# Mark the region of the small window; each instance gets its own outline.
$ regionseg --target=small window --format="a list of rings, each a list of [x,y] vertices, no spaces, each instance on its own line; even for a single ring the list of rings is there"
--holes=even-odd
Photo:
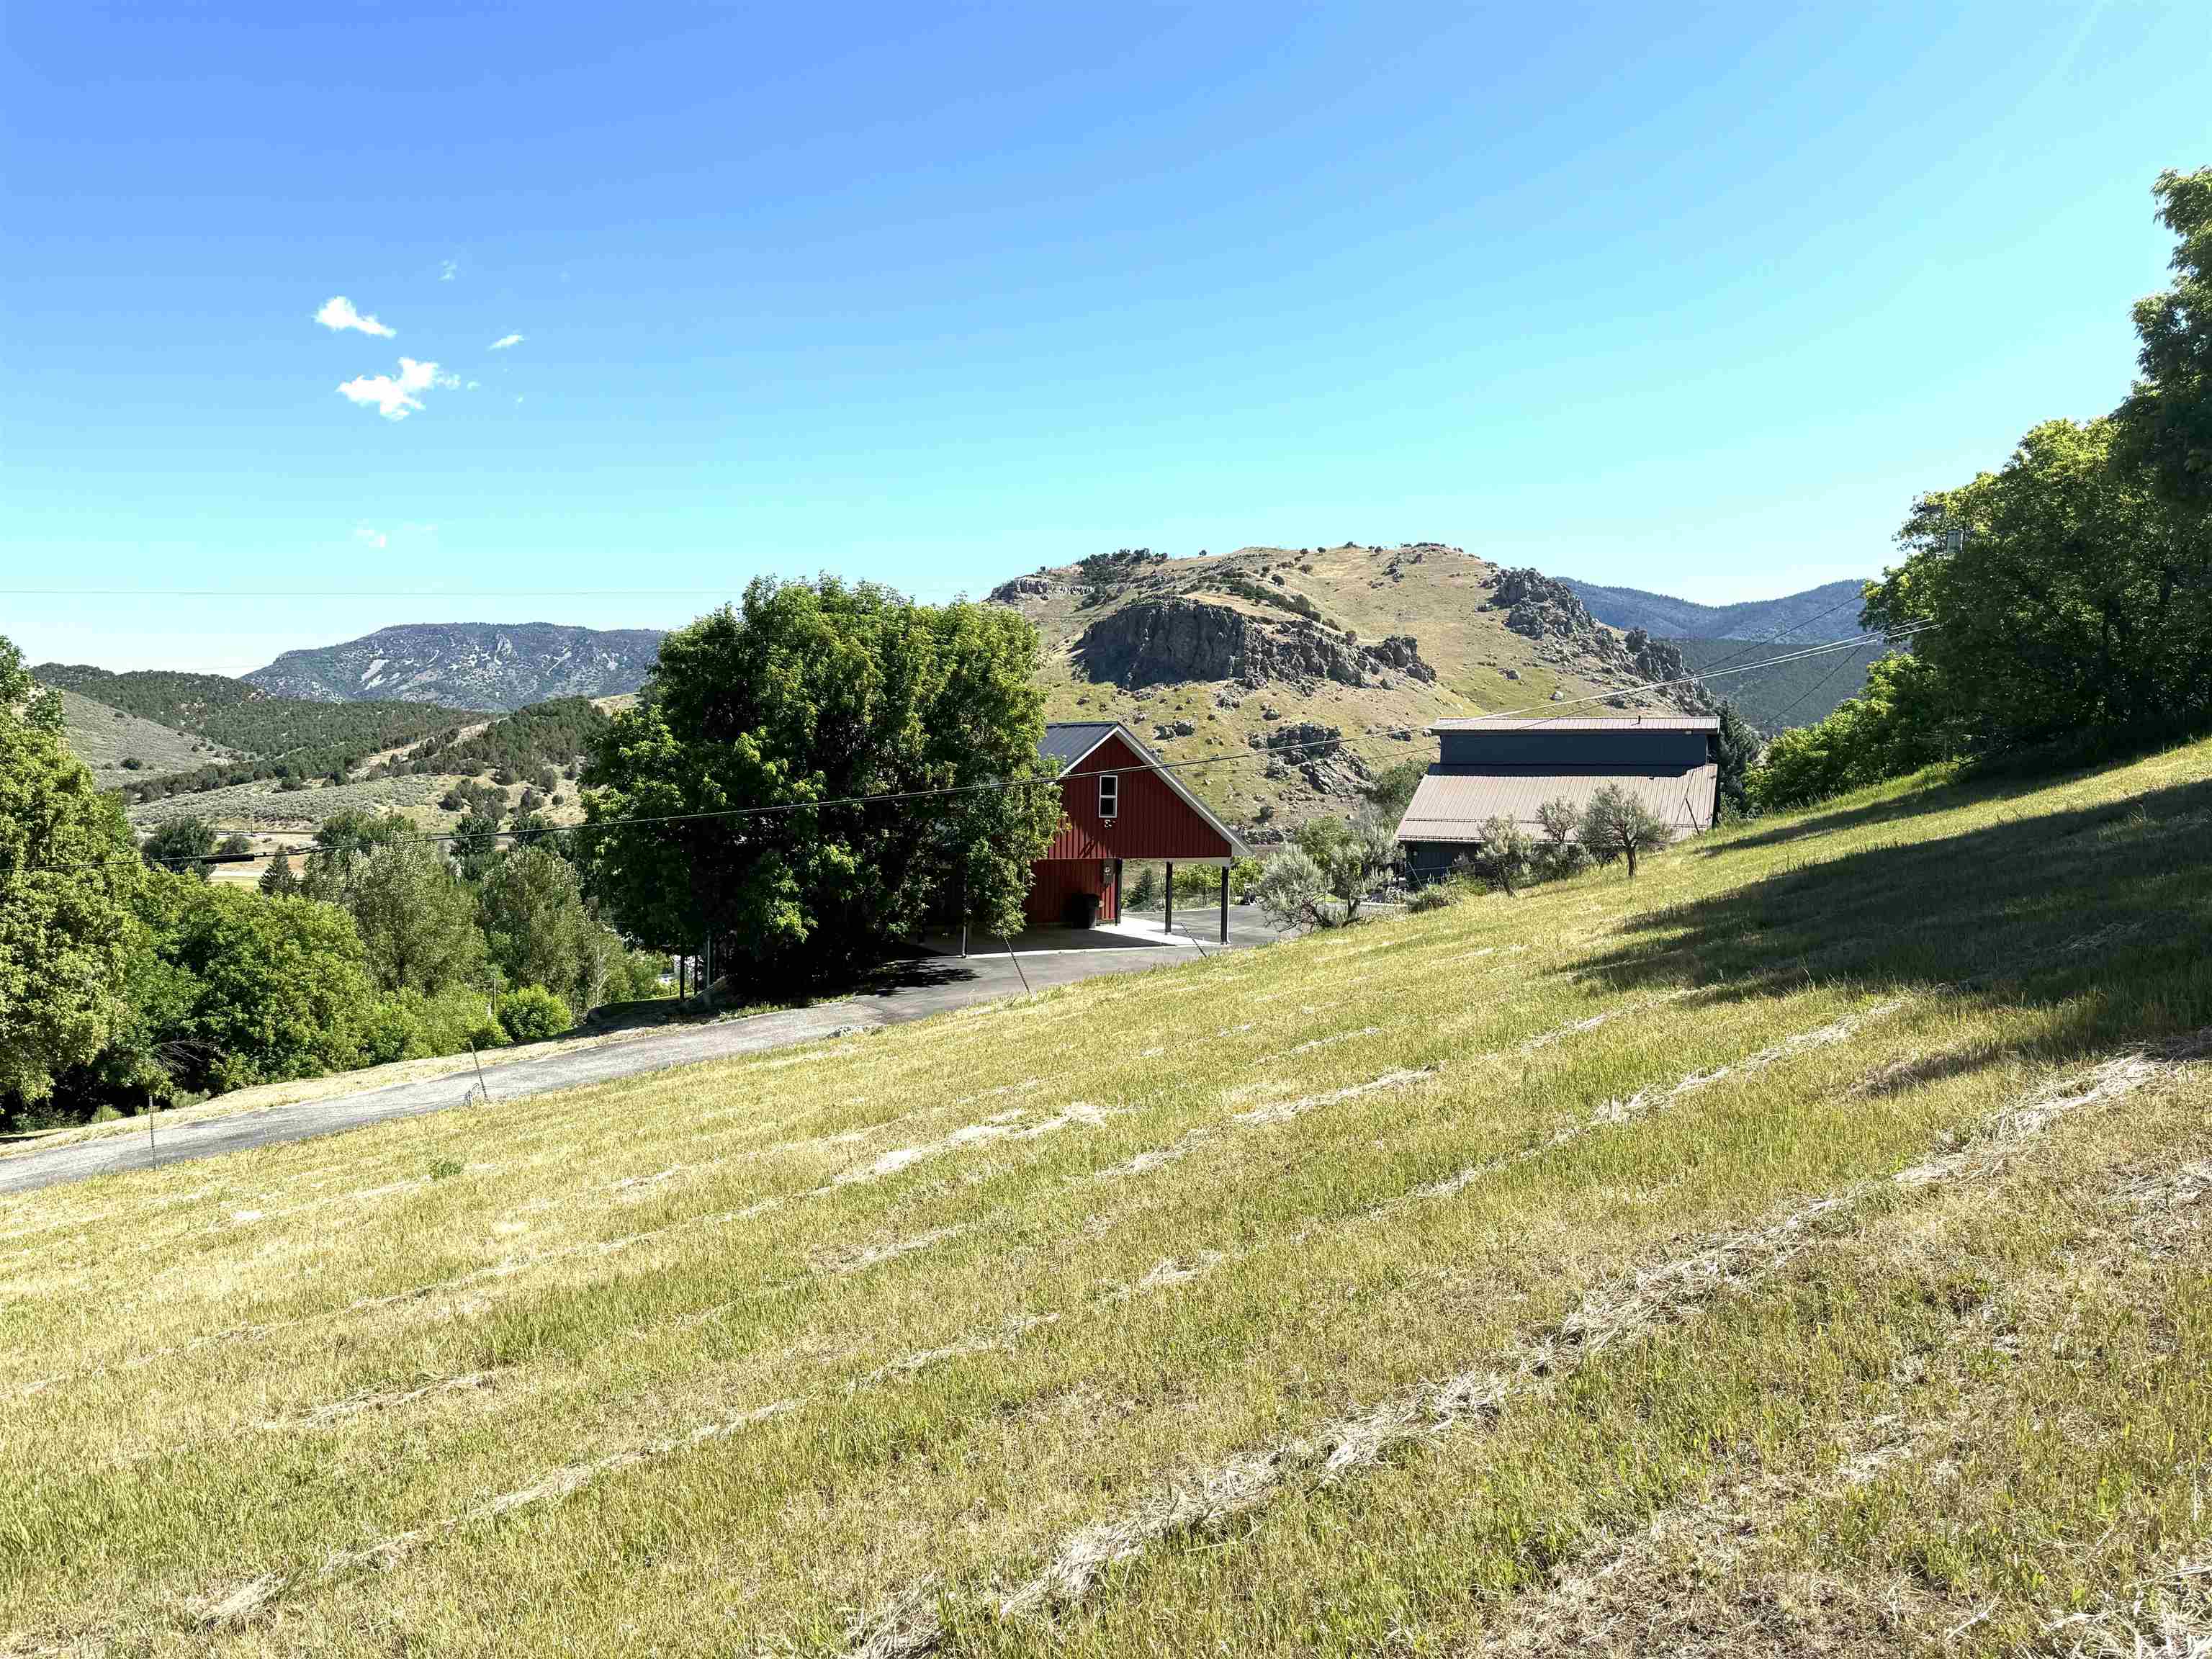
[[[1098,811],[1101,820],[1114,820],[1118,815],[1118,774],[1106,773],[1100,775],[1098,781]]]

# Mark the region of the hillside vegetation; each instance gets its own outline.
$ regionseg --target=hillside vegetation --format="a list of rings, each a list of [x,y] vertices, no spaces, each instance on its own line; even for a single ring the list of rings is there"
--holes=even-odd
[[[1729,672],[1708,683],[1711,695],[1729,702],[1744,719],[1766,735],[1820,721],[1865,686],[1869,662],[1881,648],[1871,641],[1864,647],[1830,653],[1746,673]],[[1799,648],[1795,640],[1772,644],[1735,639],[1678,638],[1667,641],[1679,651],[1690,672],[1703,674],[1724,666],[1732,670]]]
[[[198,767],[152,787],[134,784],[130,793],[137,799],[161,799],[166,794],[229,787],[259,778],[303,782],[319,777],[339,778],[368,755],[422,739],[455,723],[456,713],[447,708],[406,703],[332,703],[275,696],[246,682],[222,676],[166,671],[115,672],[86,665],[47,663],[31,671],[40,683],[81,695],[235,752],[234,758]]]
[[[1680,659],[1657,641],[1641,645],[1594,622],[1569,589],[1528,571],[1512,578],[1499,567],[1437,543],[1383,548],[1347,544],[1314,549],[1246,548],[1224,556],[1168,560],[1138,550],[1041,571],[1003,584],[991,597],[1017,608],[1039,628],[1045,652],[1041,678],[1051,720],[1121,719],[1170,763],[1200,762],[1180,776],[1218,813],[1263,841],[1306,817],[1346,811],[1373,775],[1412,757],[1434,760],[1434,741],[1422,729],[1437,717],[1540,708],[1680,673]],[[1703,706],[1691,701],[1646,699],[1644,706]]]
[[[58,686],[62,699],[65,738],[71,750],[90,768],[103,787],[118,787],[143,778],[193,769],[231,757],[205,738],[149,720]]]
[[[1615,873],[1024,999],[800,1050],[0,1200],[0,1627],[9,1650],[950,1654],[2115,1650],[2212,1622],[2202,1467],[2212,1434],[2212,1240],[2203,1226],[2212,1156],[2212,744],[2033,787],[1893,785],[1676,848],[1630,884]]]
[[[457,709],[510,710],[556,698],[617,695],[635,690],[654,663],[661,629],[605,630],[546,623],[441,623],[398,625],[329,647],[289,651],[245,678],[254,685],[283,697],[333,702],[398,702],[437,704]]]
[[[1620,629],[1640,628],[1662,637],[1720,639],[1742,642],[1780,639],[1802,644],[1852,637],[1862,631],[1856,617],[1864,580],[1841,580],[1772,599],[1712,606],[1636,588],[1606,586],[1571,578],[1562,578],[1601,622]]]

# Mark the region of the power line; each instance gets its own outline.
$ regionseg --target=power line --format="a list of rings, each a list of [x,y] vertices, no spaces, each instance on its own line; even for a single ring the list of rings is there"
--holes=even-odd
[[[1057,785],[1066,780],[1132,769],[1103,769],[1037,778],[984,781],[975,783],[680,813],[643,816],[492,832],[493,838],[524,842],[576,832],[764,817],[793,812],[912,802]],[[1753,665],[1634,685],[1483,717],[1502,720],[1534,714],[1527,723],[1531,729],[1567,716],[1558,711],[1621,696],[1680,687],[1730,674],[1748,672],[1862,646],[1885,637],[1870,632],[1853,639],[1826,642]],[[1215,766],[1276,761],[1314,749],[1336,750],[1350,747],[1340,736],[1179,762],[1159,762],[1141,769],[1168,773],[1195,771]],[[149,861],[175,866],[255,862],[264,858],[313,853],[315,846],[278,848],[276,854],[179,855]],[[463,838],[459,831],[448,831],[397,838],[417,844],[445,844]],[[1365,741],[1414,735],[1415,727],[1401,726],[1365,733]],[[1935,624],[1922,623],[1887,635],[1893,641],[1928,629]]]

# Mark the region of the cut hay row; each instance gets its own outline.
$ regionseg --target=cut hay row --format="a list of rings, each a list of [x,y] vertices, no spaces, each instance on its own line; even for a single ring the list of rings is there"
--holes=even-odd
[[[1109,1571],[1174,1538],[1218,1533],[1232,1520],[1273,1502],[1292,1484],[1334,1485],[1382,1462],[1407,1447],[1494,1422],[1512,1402],[1547,1395],[1595,1356],[1664,1327],[1695,1319],[1717,1296],[1754,1285],[1784,1268],[1814,1237],[1838,1232],[1880,1183],[1864,1183],[1801,1204],[1759,1224],[1699,1242],[1688,1252],[1590,1292],[1571,1316],[1486,1364],[1416,1389],[1297,1437],[1249,1450],[1217,1467],[1185,1474],[1112,1518],[1080,1528],[1053,1547],[1045,1567],[998,1601],[1001,1620],[1060,1613],[1080,1604]],[[2160,1052],[2121,1054],[1990,1117],[1972,1147],[1913,1165],[1890,1178],[1890,1186],[1911,1189],[1991,1176],[2005,1153],[2085,1107],[2120,1099],[2212,1051],[2212,1030]],[[864,1656],[933,1652],[944,1633],[935,1612],[917,1592],[908,1592],[854,1629],[848,1652]],[[1847,1032],[1832,1026],[1762,1052],[1762,1066],[1793,1050],[1841,1040]]]

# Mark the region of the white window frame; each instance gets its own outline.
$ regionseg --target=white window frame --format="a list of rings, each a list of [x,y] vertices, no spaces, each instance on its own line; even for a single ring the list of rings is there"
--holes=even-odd
[[[1102,821],[1109,822],[1115,821],[1118,816],[1119,790],[1119,775],[1113,772],[1103,772],[1098,776],[1098,815]]]

